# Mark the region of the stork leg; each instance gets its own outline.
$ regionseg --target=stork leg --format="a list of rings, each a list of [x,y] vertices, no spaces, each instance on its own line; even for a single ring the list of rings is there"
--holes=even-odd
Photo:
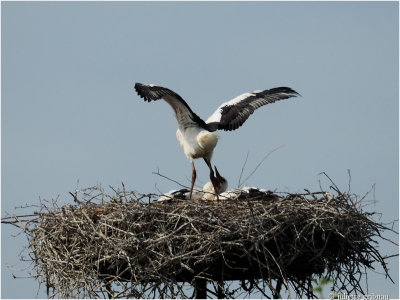
[[[193,199],[192,198],[193,189],[196,178],[196,170],[194,165],[194,161],[192,160],[191,159],[192,173],[192,179],[190,193],[189,200]]]
[[[216,198],[219,202],[219,198],[217,190],[217,181],[214,175],[214,172],[212,168],[210,160],[206,158],[204,158],[204,159],[210,170],[210,178],[211,182],[213,185],[216,196]]]

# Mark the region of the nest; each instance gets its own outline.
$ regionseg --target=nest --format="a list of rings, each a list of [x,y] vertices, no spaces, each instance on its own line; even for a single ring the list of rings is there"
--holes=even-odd
[[[376,248],[381,232],[390,229],[372,219],[373,213],[363,211],[360,199],[354,195],[337,191],[335,195],[322,191],[314,193],[260,193],[254,196],[244,194],[236,200],[151,202],[155,195],[145,195],[120,189],[108,195],[100,186],[74,192],[75,205],[61,205],[60,200],[42,201],[41,210],[35,213],[35,218],[26,219],[15,217],[14,224],[18,224],[29,237],[29,251],[37,277],[45,283],[50,297],[74,298],[78,297],[93,298],[104,297],[127,298],[183,298],[195,296],[193,287],[209,281],[208,291],[219,297],[241,297],[258,291],[264,297],[280,297],[281,287],[299,297],[315,297],[311,278],[326,277],[332,279],[334,290],[350,293],[363,292],[360,282],[362,275],[376,262],[384,268],[385,275],[389,276],[384,259]]]

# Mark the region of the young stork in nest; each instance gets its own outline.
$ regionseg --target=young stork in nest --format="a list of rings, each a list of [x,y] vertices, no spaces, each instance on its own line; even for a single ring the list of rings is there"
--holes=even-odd
[[[192,193],[191,200],[216,200],[218,195],[226,191],[228,184],[227,180],[223,177],[219,173],[217,168],[215,166],[215,171],[216,175],[215,180],[217,188],[216,191],[211,181],[207,182],[201,190],[195,188]],[[161,195],[157,201],[158,202],[174,200],[188,200],[190,196],[190,190],[186,189],[182,189],[180,190],[172,190],[167,193]]]
[[[185,154],[191,162],[192,172],[192,179],[189,199],[192,199],[193,188],[196,178],[196,171],[193,160],[199,158],[203,158],[210,170],[210,179],[215,191],[217,189],[217,182],[211,164],[211,158],[215,147],[218,141],[218,136],[214,131],[219,130],[231,131],[239,128],[257,108],[276,101],[298,96],[297,92],[287,87],[280,87],[262,91],[257,91],[250,93],[245,93],[219,106],[215,112],[205,121],[195,114],[181,96],[169,89],[151,84],[147,84],[135,83],[135,89],[139,96],[148,102],[163,99],[171,106],[175,113],[176,118],[178,122],[178,129],[176,133],[177,138],[184,150]]]

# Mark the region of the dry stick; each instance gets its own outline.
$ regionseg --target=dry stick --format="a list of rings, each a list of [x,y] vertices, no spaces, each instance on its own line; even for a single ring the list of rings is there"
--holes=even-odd
[[[330,177],[325,173],[327,172],[322,172],[317,175],[319,175],[323,174],[324,175],[328,178],[333,185],[333,186],[330,187],[333,188],[339,195],[343,194],[340,192],[340,190]]]
[[[166,176],[161,174],[159,171],[159,169],[157,169],[157,172],[151,172],[154,174],[162,177],[179,185],[180,186],[188,189],[189,187],[182,184],[177,181],[170,178]]]
[[[36,217],[39,215],[35,213],[34,214],[18,215],[16,216],[14,215],[1,218],[1,223],[6,223],[2,220],[11,219],[19,218],[30,217]]]
[[[249,154],[249,151],[248,151],[244,162],[242,166],[240,175],[237,188],[240,188],[240,184],[244,170],[245,166],[246,166]]]
[[[283,145],[280,146],[274,149],[265,155],[262,160],[258,163],[254,170],[251,172],[249,176],[247,176],[243,183],[239,183],[239,187],[243,186],[251,177],[257,170],[266,159],[269,155],[283,147],[285,146]]]
[[[351,173],[349,168],[347,171],[348,172],[349,180],[348,185],[348,189],[347,193],[350,194],[351,188]]]

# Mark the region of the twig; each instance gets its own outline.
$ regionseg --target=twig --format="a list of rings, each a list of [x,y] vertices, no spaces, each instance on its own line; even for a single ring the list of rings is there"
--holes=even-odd
[[[189,187],[182,184],[177,181],[170,178],[166,176],[161,174],[159,171],[159,169],[157,169],[157,172],[151,172],[154,174],[162,177],[168,180],[177,184],[182,187],[186,188],[190,188]]]
[[[249,154],[249,150],[246,155],[246,157],[241,169],[240,178],[239,176],[238,186],[236,187],[240,188],[242,176],[244,171],[245,166],[246,166]]]
[[[239,184],[240,187],[242,187],[251,177],[257,170],[266,159],[267,157],[268,159],[269,155],[281,148],[285,146],[283,145],[280,146],[274,149],[265,155],[262,160],[258,163],[254,170],[247,176],[243,183]]]

